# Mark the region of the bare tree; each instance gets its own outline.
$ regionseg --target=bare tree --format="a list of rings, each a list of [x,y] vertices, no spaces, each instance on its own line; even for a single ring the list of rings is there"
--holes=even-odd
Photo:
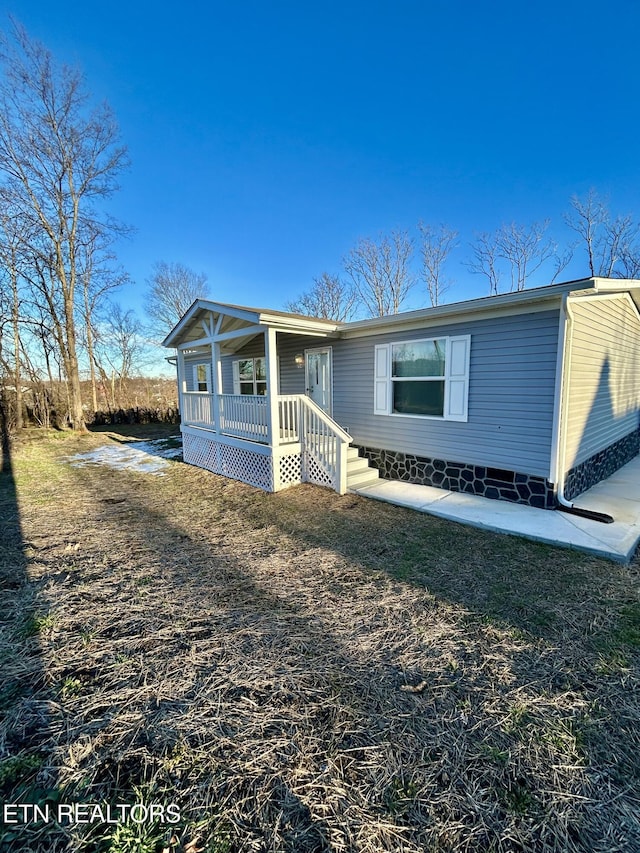
[[[161,339],[168,334],[195,300],[206,297],[209,291],[206,274],[195,272],[184,264],[178,262],[170,263],[159,261],[154,264],[152,274],[147,281],[147,287],[145,307],[153,334]]]
[[[472,273],[484,275],[487,279],[489,283],[489,291],[490,295],[497,295],[499,291],[499,286],[501,278],[501,271],[499,267],[499,255],[497,242],[494,236],[485,232],[477,235],[475,243],[471,245],[474,259],[466,264]]]
[[[520,291],[525,288],[528,277],[537,271],[544,262],[555,256],[556,252],[556,244],[545,236],[549,223],[547,219],[542,223],[534,223],[528,227],[512,223],[501,227],[497,234],[498,255],[508,263],[510,278],[510,291]]]
[[[556,276],[568,262],[570,255],[559,260],[555,242],[545,236],[549,225],[548,220],[541,223],[534,223],[529,226],[524,226],[513,223],[501,226],[493,235],[481,233],[472,247],[475,259],[468,266],[471,272],[484,274],[489,282],[490,294],[494,295],[499,292],[499,284],[505,266],[510,280],[509,292],[525,290],[528,278],[532,275],[548,260],[556,258]]]
[[[115,387],[116,379],[118,384],[118,398],[121,403],[126,393],[127,383],[135,374],[140,374],[145,346],[141,323],[130,308],[125,311],[119,303],[110,303],[97,329],[95,353],[97,363],[103,379],[109,371],[112,379],[112,405],[116,406]]]
[[[639,227],[630,215],[612,217],[609,208],[608,201],[599,196],[595,189],[591,189],[583,200],[575,194],[570,201],[572,210],[565,218],[567,225],[578,234],[579,240],[586,252],[590,276],[617,277],[635,277],[640,271],[640,246],[638,245]]]
[[[56,66],[49,51],[38,42],[31,41],[22,27],[15,25],[11,44],[4,37],[0,49],[0,62],[5,78],[0,88],[0,175],[4,178],[0,191],[0,199],[18,213],[23,233],[30,235],[31,270],[26,279],[38,290],[51,317],[51,323],[69,391],[71,425],[77,429],[85,429],[80,385],[76,307],[85,250],[84,235],[88,232],[117,234],[118,225],[98,212],[97,205],[116,190],[116,178],[127,162],[125,150],[118,145],[118,129],[107,104],[91,110],[81,74],[74,68]]]
[[[619,264],[619,272],[623,278],[636,279],[640,278],[640,247],[637,238],[622,246],[620,253]]]
[[[21,429],[23,425],[22,359],[21,354],[20,322],[21,306],[20,281],[21,238],[16,223],[16,218],[10,215],[9,211],[3,210],[0,217],[0,280],[4,283],[5,299],[9,309],[11,320],[13,359],[13,384],[15,388],[15,425],[17,429]]]
[[[300,314],[343,322],[352,318],[355,312],[357,300],[357,294],[353,286],[334,275],[325,272],[319,277],[314,279],[314,284],[312,288],[304,293],[297,299],[286,304],[286,310]]]
[[[382,235],[377,242],[369,239],[361,239],[344,259],[344,269],[350,277],[359,296],[370,316],[384,316],[398,313],[415,283],[415,278],[409,266],[413,256],[413,242],[406,231],[397,230],[388,235]]]
[[[82,292],[82,302],[80,311],[83,323],[83,343],[87,354],[91,387],[93,412],[97,411],[97,379],[96,374],[97,362],[94,350],[98,317],[105,298],[111,291],[130,281],[128,275],[114,267],[115,259],[110,252],[108,243],[104,242],[104,235],[98,232],[88,231],[84,236],[85,262],[81,272]],[[106,314],[112,309],[112,303],[106,303]]]
[[[437,229],[427,224],[420,222],[418,227],[421,235],[420,249],[422,260],[422,277],[425,282],[432,306],[440,305],[444,293],[450,289],[453,282],[444,275],[444,268],[450,253],[458,244],[458,232],[442,224]]]

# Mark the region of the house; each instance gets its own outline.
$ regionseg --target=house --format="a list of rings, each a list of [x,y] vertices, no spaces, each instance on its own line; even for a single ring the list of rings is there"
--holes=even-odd
[[[568,503],[640,452],[640,281],[591,278],[345,324],[271,310],[197,300],[162,343],[176,349],[185,461],[272,492],[304,481],[330,486],[341,494],[382,476],[549,508]]]

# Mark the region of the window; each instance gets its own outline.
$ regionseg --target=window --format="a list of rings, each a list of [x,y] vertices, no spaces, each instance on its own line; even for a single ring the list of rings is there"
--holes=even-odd
[[[266,379],[266,359],[262,357],[238,360],[233,362],[234,390],[234,394],[253,395],[266,395],[267,386]]]
[[[427,417],[467,421],[470,336],[458,336],[406,341],[375,346],[375,414]]]
[[[200,363],[195,365],[194,366],[194,390],[204,392],[210,391],[210,363]]]
[[[445,366],[446,356],[446,339],[419,341],[391,345],[392,413],[440,416],[444,415]]]

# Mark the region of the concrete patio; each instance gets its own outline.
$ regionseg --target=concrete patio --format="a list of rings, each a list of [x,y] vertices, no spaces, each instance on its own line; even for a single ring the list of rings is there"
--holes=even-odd
[[[563,547],[572,548],[624,563],[632,559],[640,538],[640,457],[636,457],[613,475],[576,498],[574,502],[577,507],[607,514],[615,518],[613,523],[604,523],[563,512],[537,509],[524,505],[399,481],[381,480],[376,484],[353,490],[360,495],[406,507],[454,521],[497,532],[507,533]]]

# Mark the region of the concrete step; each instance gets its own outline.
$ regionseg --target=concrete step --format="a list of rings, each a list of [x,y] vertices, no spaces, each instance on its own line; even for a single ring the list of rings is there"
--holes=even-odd
[[[347,459],[347,477],[348,477],[355,473],[369,468],[369,463],[368,459],[361,457],[354,457],[356,458]]]
[[[347,476],[347,489],[356,489],[361,488],[367,485],[371,485],[379,480],[379,473],[378,469],[369,468]]]

